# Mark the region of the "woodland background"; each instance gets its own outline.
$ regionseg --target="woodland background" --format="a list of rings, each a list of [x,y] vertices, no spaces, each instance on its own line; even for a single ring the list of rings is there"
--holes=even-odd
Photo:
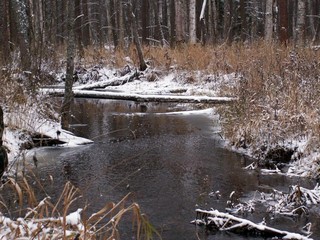
[[[147,0],[125,0],[121,1],[113,0],[76,0],[72,1],[58,0],[0,0],[0,48],[2,63],[12,63],[12,52],[20,52],[21,69],[33,72],[41,71],[41,63],[47,58],[53,57],[58,47],[66,45],[70,30],[74,28],[74,44],[79,56],[83,55],[86,48],[90,46],[102,47],[111,46],[117,49],[122,48],[128,48],[133,41],[133,29],[135,22],[142,45],[165,46],[175,47],[184,43],[211,45],[238,42],[249,42],[262,39],[269,41],[275,40],[285,44],[291,43],[303,45],[307,42],[318,43],[320,38],[320,0],[221,0],[159,0],[155,1]],[[131,11],[134,12],[134,20],[130,15]]]

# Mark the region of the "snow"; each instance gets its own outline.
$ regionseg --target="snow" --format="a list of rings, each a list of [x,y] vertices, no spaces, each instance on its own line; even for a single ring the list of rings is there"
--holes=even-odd
[[[66,223],[72,225],[77,225],[81,223],[81,215],[80,215],[83,209],[79,208],[78,210],[66,216]]]
[[[61,124],[52,120],[41,117],[34,108],[29,108],[29,111],[16,111],[4,112],[4,120],[5,124],[10,126],[5,128],[3,139],[3,143],[9,150],[8,152],[9,164],[21,157],[22,153],[21,150],[23,143],[30,140],[30,133],[38,133],[42,135],[47,136],[53,139],[58,139],[66,143],[60,145],[63,147],[75,147],[80,145],[93,143],[93,141],[91,140],[75,136],[74,134],[68,131],[61,129]],[[60,131],[60,137],[57,136],[57,131]]]
[[[282,239],[286,239],[307,240],[312,240],[312,238],[299,234],[286,231],[278,230],[279,229],[269,227],[264,224],[257,224],[251,221],[242,218],[236,217],[227,213],[220,212],[217,210],[212,210],[208,211],[199,209],[196,209],[196,212],[207,216],[207,222],[203,219],[197,219],[193,223],[199,224],[203,224],[208,225],[212,224],[218,227],[220,231],[225,231],[242,228],[255,229],[262,231],[266,231],[278,234],[283,235]],[[230,227],[226,226],[230,225]]]
[[[96,91],[90,90],[74,90],[74,95],[78,97],[104,98],[113,99],[122,99],[138,101],[159,102],[159,101],[164,102],[176,102],[180,101],[182,102],[186,102],[207,103],[205,102],[214,103],[220,103],[231,102],[235,100],[235,98],[225,97],[219,97],[197,96],[188,96],[166,95],[161,95],[141,94],[122,92]],[[44,92],[50,94],[63,95],[64,91],[63,89],[45,89]]]
[[[63,237],[63,230],[59,223],[59,222],[63,223],[63,218],[53,218],[35,219],[24,217],[26,218],[19,218],[15,221],[12,220],[4,216],[0,213],[0,240],[23,239],[33,239],[36,232],[37,234],[37,239],[58,239],[57,237],[60,236],[59,239]],[[81,221],[81,215],[82,209],[78,209],[77,211],[71,213],[66,216],[66,224],[70,225],[72,230],[66,230],[66,237],[70,236],[75,236],[79,231],[83,231],[84,227]]]

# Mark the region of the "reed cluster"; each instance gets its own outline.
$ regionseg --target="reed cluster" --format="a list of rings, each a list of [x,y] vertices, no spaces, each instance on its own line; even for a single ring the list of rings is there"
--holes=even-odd
[[[121,233],[119,229],[120,224],[125,216],[128,215],[132,217],[133,235],[137,239],[154,239],[155,236],[161,237],[150,223],[147,218],[142,212],[138,204],[130,200],[130,193],[116,203],[107,202],[104,207],[97,212],[90,215],[87,213],[88,205],[85,205],[81,208],[75,209],[74,205],[79,205],[79,200],[82,196],[81,191],[69,182],[66,183],[58,199],[53,199],[49,196],[45,194],[45,189],[41,186],[45,197],[40,201],[36,198],[41,195],[29,181],[36,182],[40,184],[39,180],[24,178],[18,181],[10,177],[0,193],[0,234],[1,238],[10,239],[75,239],[79,240],[108,239],[121,239]],[[17,200],[12,202],[12,198]]]

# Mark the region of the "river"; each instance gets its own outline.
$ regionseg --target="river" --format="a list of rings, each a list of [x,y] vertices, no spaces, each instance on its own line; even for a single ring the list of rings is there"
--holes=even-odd
[[[49,175],[53,178],[54,184],[47,180],[46,192],[54,198],[58,197],[65,182],[69,180],[80,189],[83,195],[83,202],[89,202],[88,212],[95,212],[104,206],[106,202],[111,201],[117,202],[128,193],[132,193],[131,200],[136,201],[165,240],[218,239],[256,239],[237,235],[223,233],[207,234],[203,228],[196,227],[190,223],[195,217],[195,208],[201,208],[208,209],[212,208],[224,211],[231,192],[235,191],[237,196],[244,198],[252,195],[255,190],[262,186],[269,186],[286,191],[290,184],[304,184],[308,187],[313,186],[314,182],[282,176],[275,176],[263,175],[256,171],[247,171],[242,168],[251,162],[242,155],[226,149],[219,134],[219,117],[211,110],[181,113],[178,111],[193,110],[198,106],[192,105],[154,104],[142,105],[127,101],[77,99],[73,111],[72,129],[76,135],[94,140],[94,144],[73,148],[48,147],[36,149],[39,162],[34,171],[42,180],[49,179]],[[285,230],[297,232],[310,218],[314,222],[319,222],[315,216],[303,217],[296,219],[279,217],[271,218],[260,208],[254,214],[245,216],[258,223],[266,216],[269,225]],[[128,227],[123,226],[121,239],[133,239]],[[220,198],[210,196],[216,191],[220,191]],[[320,234],[316,232],[312,237],[320,239]]]

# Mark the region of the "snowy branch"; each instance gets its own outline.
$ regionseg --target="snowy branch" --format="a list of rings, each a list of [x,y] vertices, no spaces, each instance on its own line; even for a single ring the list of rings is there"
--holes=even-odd
[[[251,221],[242,218],[236,217],[232,215],[227,213],[223,213],[216,210],[206,211],[207,210],[196,209],[197,217],[192,223],[199,225],[203,225],[217,228],[220,231],[228,231],[240,233],[249,234],[255,236],[260,236],[265,237],[286,239],[305,240],[312,240],[308,236],[304,236],[296,233],[292,233],[287,231],[278,230],[278,229],[266,226],[264,223],[257,224]]]

